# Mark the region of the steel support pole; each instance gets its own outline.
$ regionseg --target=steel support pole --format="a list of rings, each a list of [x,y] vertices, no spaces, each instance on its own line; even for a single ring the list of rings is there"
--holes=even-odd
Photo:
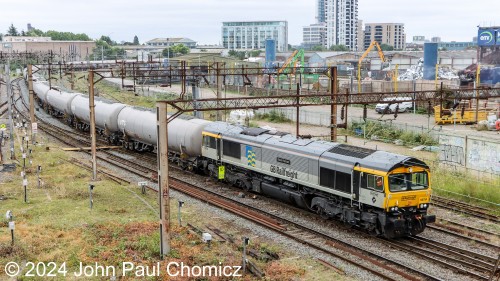
[[[92,165],[92,181],[97,181],[97,171],[96,148],[96,138],[95,115],[94,92],[94,70],[90,68],[88,77],[89,83],[89,99],[90,121],[90,131],[91,143]]]
[[[13,115],[13,100],[11,88],[10,77],[10,51],[9,53],[7,66],[6,73],[6,84],[7,90],[8,106],[9,116],[10,144],[10,158],[11,160],[15,160],[14,144],[14,139],[13,132],[14,134]]]
[[[28,85],[29,93],[30,113],[30,123],[31,132],[32,144],[35,144],[35,135],[33,132],[33,124],[37,121],[35,120],[34,105],[34,98],[33,83],[32,66],[31,64],[27,66],[28,70]]]
[[[337,106],[336,102],[337,92],[337,67],[331,67],[330,70],[330,92],[332,101],[331,108],[331,126],[330,124],[331,132],[331,142],[336,142],[337,140]]]
[[[296,136],[299,137],[299,129],[300,113],[299,108],[300,110],[300,105],[299,107],[300,101],[300,83],[297,83],[297,97],[296,118]]]
[[[156,102],[157,116],[157,145],[158,185],[158,191],[160,211],[160,254],[162,259],[170,253],[170,211],[168,167],[168,127],[167,104],[166,102]]]
[[[221,86],[220,71],[219,64],[220,63],[216,62],[216,85],[217,89],[216,91],[217,99],[217,103],[220,108],[221,104],[220,106],[221,93]],[[216,114],[216,121],[222,121],[221,115],[221,111],[217,109]]]
[[[345,128],[347,131],[348,127],[348,110],[350,99],[349,99],[351,91],[350,93],[349,89],[346,89],[346,102],[344,106],[345,109],[344,114],[344,120]]]

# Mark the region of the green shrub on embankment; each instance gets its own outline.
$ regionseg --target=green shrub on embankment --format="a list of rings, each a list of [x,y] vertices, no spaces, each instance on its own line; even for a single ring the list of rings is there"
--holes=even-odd
[[[365,122],[358,122],[354,121],[348,129],[348,132],[353,135],[361,133],[361,136],[364,129],[365,133],[364,136],[368,139],[373,139],[386,142],[392,142],[399,139],[399,140],[403,141],[404,145],[438,145],[437,141],[433,139],[431,135],[426,133],[414,133],[416,132],[402,130],[392,126],[384,124],[380,122],[367,121],[365,126]]]

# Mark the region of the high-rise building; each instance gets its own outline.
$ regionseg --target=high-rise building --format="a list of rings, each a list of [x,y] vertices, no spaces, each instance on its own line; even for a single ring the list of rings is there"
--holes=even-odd
[[[266,39],[274,39],[276,42],[277,51],[284,52],[288,50],[288,25],[287,21],[239,21],[237,22],[223,22],[222,31],[222,43],[225,48],[231,50],[242,50],[265,49],[265,43]]]
[[[318,0],[317,3],[316,22],[317,23],[326,23],[326,13],[325,9],[326,7],[325,2],[328,0]]]
[[[316,17],[318,22],[322,22],[326,23],[326,43],[328,47],[335,45],[345,45],[351,50],[357,50],[358,22],[358,0],[318,0],[317,16]]]
[[[404,28],[404,24],[400,23],[365,23],[364,38],[364,49],[367,49],[371,43],[371,42],[376,41],[380,44],[385,44],[391,46],[397,50],[403,50],[406,44]]]
[[[317,24],[312,24],[308,26],[303,27],[303,41],[302,46],[306,49],[310,49],[315,46],[321,46],[325,48],[327,47],[326,44],[326,24],[324,23],[315,23]]]

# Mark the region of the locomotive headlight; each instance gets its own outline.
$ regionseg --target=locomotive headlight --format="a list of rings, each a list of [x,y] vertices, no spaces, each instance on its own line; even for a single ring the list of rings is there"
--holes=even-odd
[[[428,207],[428,204],[420,204],[419,207],[420,208],[424,209]]]
[[[391,207],[390,210],[390,211],[394,212],[398,210],[398,208],[396,205],[395,207]]]

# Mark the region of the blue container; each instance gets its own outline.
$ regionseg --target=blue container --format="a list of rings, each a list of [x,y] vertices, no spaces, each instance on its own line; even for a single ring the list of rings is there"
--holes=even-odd
[[[483,85],[493,86],[498,83],[500,83],[500,67],[485,67],[480,69],[480,84]]]
[[[438,43],[424,43],[424,62],[423,75],[423,79],[428,80],[435,80],[435,75],[436,67],[438,56]]]
[[[266,68],[270,68],[274,66],[274,62],[276,61],[276,41],[273,39],[266,39],[265,44],[265,66]]]

